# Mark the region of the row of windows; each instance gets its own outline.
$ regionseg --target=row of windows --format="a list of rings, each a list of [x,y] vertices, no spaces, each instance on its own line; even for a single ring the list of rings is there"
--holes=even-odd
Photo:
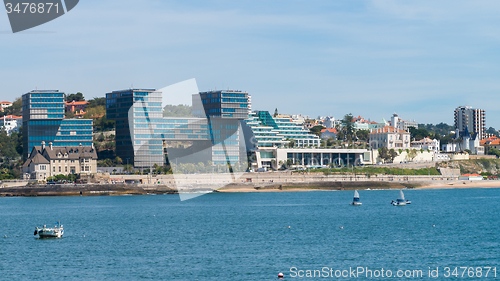
[[[92,126],[61,126],[60,129],[63,130],[92,130]]]
[[[54,119],[62,119],[64,118],[64,114],[49,114],[48,113],[47,118]]]
[[[81,143],[83,147],[84,146],[91,146],[92,144],[92,142],[55,142],[54,144],[53,142],[53,146],[79,146],[80,144]],[[30,152],[34,146],[41,146],[41,142],[31,142],[30,140],[29,144]]]
[[[212,109],[209,109],[209,113],[220,113],[221,112],[220,108],[216,108]]]
[[[30,104],[30,107],[33,108],[44,108],[51,107],[60,108],[64,107],[63,103],[45,103],[43,104]]]
[[[148,97],[136,97],[135,96],[134,101],[148,101]]]
[[[47,109],[47,113],[64,113],[64,109]]]
[[[62,98],[32,98],[30,101],[32,102],[30,103],[47,102],[62,102],[60,103],[64,102],[64,99]]]
[[[34,121],[29,121],[29,125],[76,125],[92,125],[92,120],[44,120],[36,121],[32,120]]]
[[[92,131],[88,130],[90,131],[76,131],[76,135],[92,135]],[[61,131],[61,135],[71,135],[71,131]]]
[[[62,140],[92,140],[92,136],[56,136],[51,138],[46,136],[30,136],[29,139],[31,141],[43,141],[50,142]]]
[[[245,98],[245,94],[235,93],[222,93],[222,97],[233,97],[238,98],[242,97],[240,98]]]
[[[63,97],[63,93],[34,93],[35,94],[31,94],[32,99],[34,97]]]
[[[222,101],[225,102],[231,102],[246,103],[247,101],[247,99],[235,99],[223,98]]]
[[[136,92],[135,91],[134,96],[147,96],[150,94],[147,92]]]
[[[161,112],[162,110],[161,108],[149,107],[136,107],[135,106],[134,111],[139,112]]]
[[[223,112],[235,112],[235,109],[233,108],[223,108]]]

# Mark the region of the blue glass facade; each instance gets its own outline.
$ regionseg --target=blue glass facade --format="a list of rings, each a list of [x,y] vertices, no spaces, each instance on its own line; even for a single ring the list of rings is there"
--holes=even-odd
[[[233,162],[239,160],[239,138],[237,134],[239,121],[236,117],[221,121],[220,114],[213,118],[207,118],[204,113],[197,117],[163,117],[162,98],[162,93],[154,90],[131,89],[120,91],[114,91],[107,94],[107,118],[116,122],[116,154],[125,161],[127,159],[137,167],[149,167],[155,164],[164,165],[163,143],[168,146],[170,142],[175,142],[174,146],[179,146],[181,142],[187,146],[181,149],[169,147],[168,151],[176,151],[172,154],[178,155],[184,153],[187,155],[196,154],[197,159],[192,159],[194,163],[211,161],[215,164],[227,165],[228,159]],[[220,103],[221,99],[215,95],[210,97],[211,102]],[[234,108],[240,108],[240,103],[247,103],[239,101],[227,101],[235,104]],[[207,151],[206,155],[196,152]],[[247,108],[242,108],[247,116]],[[244,96],[237,96],[246,100]],[[200,104],[203,109],[204,104]]]
[[[91,146],[93,143],[92,131],[93,133],[93,122],[89,119],[64,119],[64,110],[65,98],[64,93],[56,90],[38,90],[27,93],[22,96],[23,120],[23,156],[25,160],[31,152],[34,146],[40,146],[43,140],[48,145],[51,141],[54,146],[79,146],[80,144],[84,146]]]

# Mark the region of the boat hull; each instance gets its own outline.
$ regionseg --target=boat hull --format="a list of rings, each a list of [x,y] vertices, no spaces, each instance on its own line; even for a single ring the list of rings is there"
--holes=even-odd
[[[391,204],[394,206],[404,206],[407,204],[405,202],[399,203],[400,202],[396,202]]]
[[[362,205],[362,203],[360,202],[354,202],[349,205],[358,206]]]
[[[39,235],[39,238],[60,238],[63,236],[64,232],[64,230],[62,229],[37,229],[35,233]]]

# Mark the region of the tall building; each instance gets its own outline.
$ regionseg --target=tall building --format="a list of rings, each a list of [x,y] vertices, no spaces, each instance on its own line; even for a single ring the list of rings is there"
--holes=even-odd
[[[251,100],[247,92],[228,90],[226,91],[221,90],[217,91],[200,92],[199,94],[193,95],[193,113],[195,117],[215,117],[237,119],[242,120],[248,118],[248,109],[251,104]]]
[[[51,143],[54,147],[69,146],[92,146],[93,142],[93,124],[91,119],[65,119],[64,111],[65,103],[65,98],[64,93],[57,90],[34,90],[22,96],[23,134],[23,159],[27,159],[29,155],[35,146],[41,146],[42,142]]]
[[[196,117],[163,117],[162,106],[162,92],[151,89],[127,89],[129,90],[116,91],[106,94],[107,102],[107,118],[116,122],[116,154],[125,162],[132,164],[136,167],[149,167],[155,164],[162,166],[165,162],[163,146],[167,147],[170,162],[182,158],[183,163],[205,163],[209,161],[215,164],[225,164],[239,161],[241,153],[238,130],[240,120],[247,117],[247,93],[227,91],[210,92],[193,95],[193,112]]]
[[[456,134],[456,138],[463,138],[465,135],[467,129],[475,140],[476,137],[480,140],[484,139],[485,137],[486,128],[485,111],[481,109],[474,109],[469,106],[460,106],[455,109],[454,116],[454,121]]]
[[[163,126],[162,103],[162,93],[153,89],[129,89],[125,90],[114,91],[106,94],[107,105],[106,106],[107,119],[115,121],[116,155],[123,159],[124,163],[130,163],[137,167],[149,167],[155,164],[162,166],[164,161],[162,142],[162,138],[166,136],[161,133],[170,133],[170,131],[161,128],[168,128]]]

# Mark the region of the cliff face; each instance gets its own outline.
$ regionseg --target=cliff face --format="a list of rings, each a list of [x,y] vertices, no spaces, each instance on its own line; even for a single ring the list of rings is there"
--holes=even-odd
[[[449,168],[459,168],[461,174],[472,173],[477,173],[479,174],[484,173],[494,175],[500,175],[500,159],[474,159],[470,160],[462,160],[450,162],[443,162],[438,164],[438,167]]]

